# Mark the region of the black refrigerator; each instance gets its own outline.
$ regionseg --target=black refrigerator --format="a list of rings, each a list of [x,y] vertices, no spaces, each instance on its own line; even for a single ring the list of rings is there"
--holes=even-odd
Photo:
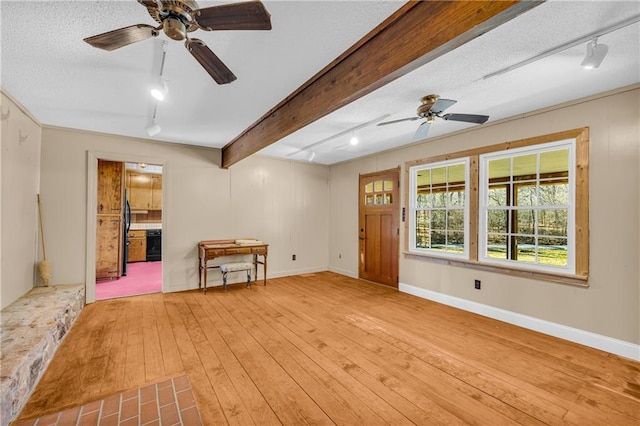
[[[129,244],[128,235],[130,229],[131,219],[131,211],[126,188],[124,190],[124,199],[123,220],[123,224],[122,253],[123,253],[122,262],[122,276],[127,276],[127,269],[128,247]]]

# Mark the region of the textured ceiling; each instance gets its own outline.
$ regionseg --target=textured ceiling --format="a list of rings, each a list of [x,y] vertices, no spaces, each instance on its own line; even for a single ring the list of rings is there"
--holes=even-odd
[[[549,1],[528,12],[262,150],[261,154],[304,161],[313,149],[316,163],[330,164],[414,142],[413,135],[419,120],[380,127],[368,125],[355,132],[361,142],[356,147],[349,146],[350,129],[381,119],[390,120],[413,116],[422,96],[433,93],[459,101],[446,112],[487,114],[492,121],[640,82],[640,24],[634,24],[600,37],[599,42],[609,45],[609,53],[598,70],[586,71],[579,66],[585,54],[586,42],[496,77],[483,79],[485,75],[640,14],[640,1]],[[0,2],[1,24],[1,86],[44,124],[144,138],[148,138],[145,128],[152,116],[154,104],[147,90],[158,73],[163,35],[110,52],[95,49],[82,41],[85,37],[137,23],[155,24],[145,9],[135,1],[5,1]],[[403,1],[264,1],[272,17],[272,31],[194,32],[191,36],[203,39],[239,78],[231,84],[218,86],[179,42],[169,40],[164,75],[170,87],[167,99],[158,105],[157,120],[163,130],[153,139],[221,148],[401,6]],[[440,136],[472,125],[440,120],[433,124],[428,137]],[[228,3],[200,1],[200,8]]]

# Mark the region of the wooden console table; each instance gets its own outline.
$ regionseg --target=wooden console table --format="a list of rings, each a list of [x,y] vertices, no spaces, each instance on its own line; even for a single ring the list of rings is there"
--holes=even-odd
[[[257,281],[257,264],[263,264],[264,285],[266,286],[267,268],[268,244],[261,242],[257,244],[236,244],[236,240],[205,240],[199,242],[198,247],[199,288],[202,288],[202,279],[204,274],[204,288],[205,294],[207,287],[207,270],[219,268],[219,265],[209,266],[207,262],[223,256],[253,255],[254,273],[254,282]],[[262,261],[257,257],[262,255]]]

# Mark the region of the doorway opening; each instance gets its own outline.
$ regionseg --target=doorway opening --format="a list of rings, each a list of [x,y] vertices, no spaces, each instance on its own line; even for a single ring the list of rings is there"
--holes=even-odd
[[[162,292],[162,189],[163,165],[155,164],[113,161],[97,159],[96,229],[95,300],[100,300],[144,294]]]

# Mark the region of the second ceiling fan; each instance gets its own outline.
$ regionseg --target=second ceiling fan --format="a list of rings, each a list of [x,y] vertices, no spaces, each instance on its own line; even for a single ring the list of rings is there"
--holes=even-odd
[[[421,105],[418,107],[416,116],[379,123],[378,126],[387,125],[407,121],[426,119],[418,128],[414,135],[414,139],[421,139],[426,137],[432,123],[438,118],[446,120],[472,123],[477,124],[484,124],[490,117],[486,115],[452,113],[441,115],[445,110],[458,101],[447,99],[442,99],[439,95],[431,94],[421,98]]]
[[[138,0],[147,10],[150,15],[159,25],[155,27],[147,24],[138,24],[114,30],[83,39],[89,44],[94,47],[109,51],[114,50],[139,41],[158,36],[161,29],[171,39],[180,41],[185,40],[185,46],[193,56],[218,84],[229,84],[237,78],[229,68],[210,50],[202,40],[188,37],[188,33],[200,29],[207,31],[228,30],[271,30],[270,15],[260,1],[249,1],[209,7],[200,9],[195,0]]]

